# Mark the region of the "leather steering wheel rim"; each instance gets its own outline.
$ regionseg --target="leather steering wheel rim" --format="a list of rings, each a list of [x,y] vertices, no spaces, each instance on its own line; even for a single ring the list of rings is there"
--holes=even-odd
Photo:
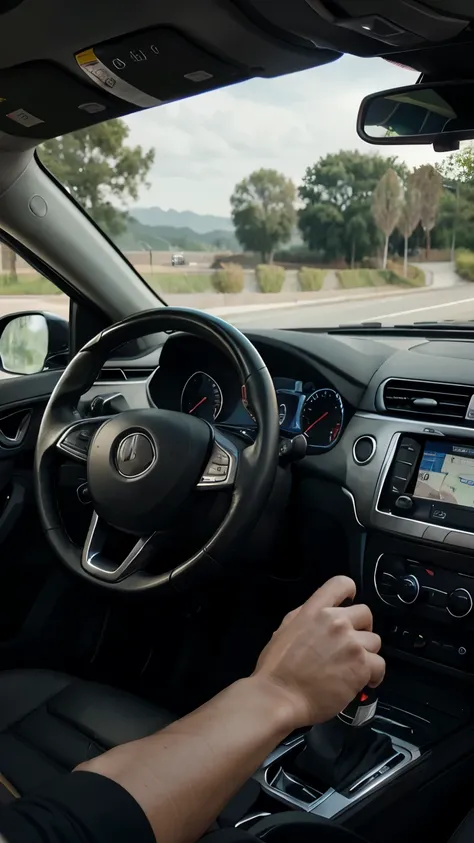
[[[190,309],[169,307],[136,314],[108,328],[85,345],[65,369],[46,406],[38,436],[35,454],[35,491],[41,523],[51,546],[67,568],[87,581],[120,592],[140,592],[171,585],[180,590],[188,589],[221,572],[235,539],[253,527],[261,514],[273,484],[278,461],[279,424],[276,396],[271,376],[258,351],[239,330],[218,317]],[[165,331],[190,333],[209,341],[229,357],[239,375],[243,398],[247,396],[258,424],[258,434],[254,443],[241,451],[234,467],[231,502],[223,521],[207,543],[189,559],[166,573],[149,575],[137,565],[128,568],[126,576],[114,578],[104,570],[98,579],[91,572],[94,566],[84,567],[84,552],[70,541],[62,522],[56,500],[55,481],[59,445],[79,423],[76,408],[81,397],[92,387],[105,363],[115,349],[133,340]],[[124,426],[130,418],[132,430],[144,431],[153,441],[156,460],[152,467],[159,479],[161,431],[157,435],[153,425],[166,425],[190,426],[189,417],[177,412],[147,409],[140,418],[124,413],[112,419],[121,419],[120,435],[122,443],[127,437]],[[100,476],[95,467],[98,451],[108,447],[108,430],[114,432],[110,418],[93,435],[87,457],[88,479]],[[212,431],[206,434],[203,425],[211,426],[197,419],[192,419],[192,427],[182,435],[198,435],[197,446],[209,435],[210,449],[221,448],[226,451],[225,442]],[[110,483],[128,495],[127,479],[119,479],[113,474],[116,458],[105,454]]]

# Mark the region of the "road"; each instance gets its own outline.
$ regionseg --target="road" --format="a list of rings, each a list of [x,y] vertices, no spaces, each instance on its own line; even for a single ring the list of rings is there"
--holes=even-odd
[[[419,292],[403,293],[384,298],[376,295],[370,299],[366,297],[368,290],[360,291],[365,298],[357,300],[355,296],[350,300],[336,302],[292,305],[282,308],[278,307],[244,313],[229,314],[226,318],[240,328],[300,328],[321,327],[372,321],[390,324],[403,324],[424,321],[437,321],[450,320],[459,321],[474,320],[474,284],[460,280],[455,273],[451,264],[445,263],[436,264],[432,263],[423,266],[431,283],[429,288]]]
[[[460,284],[454,288],[438,289],[407,295],[402,294],[388,298],[356,300],[326,304],[294,306],[226,315],[227,320],[240,328],[297,328],[320,327],[373,321],[394,324],[412,323],[420,321],[438,321],[447,320],[464,321],[474,319],[474,286],[470,284]]]

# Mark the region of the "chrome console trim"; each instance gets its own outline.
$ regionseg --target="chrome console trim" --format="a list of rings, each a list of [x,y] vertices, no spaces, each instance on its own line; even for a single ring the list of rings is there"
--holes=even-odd
[[[379,733],[388,735],[392,741],[393,754],[382,763],[371,770],[352,785],[348,795],[344,795],[330,788],[312,803],[308,804],[280,791],[268,783],[268,774],[270,766],[281,759],[296,747],[297,743],[293,743],[290,747],[281,745],[274,750],[267,758],[254,777],[266,793],[293,808],[306,811],[328,819],[332,819],[364,797],[385,784],[396,774],[421,757],[421,752],[418,747],[397,737],[392,737],[388,731],[380,723],[380,728],[373,730]],[[400,755],[400,761],[389,769],[384,769],[390,761],[394,760]],[[304,743],[303,736],[298,743]]]

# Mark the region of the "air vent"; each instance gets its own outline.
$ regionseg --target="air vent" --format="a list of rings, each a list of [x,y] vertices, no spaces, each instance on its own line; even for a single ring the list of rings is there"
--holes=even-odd
[[[465,420],[470,401],[474,393],[474,387],[419,381],[390,379],[385,385],[383,392],[383,402],[386,412],[409,417],[421,417],[427,420],[437,419],[452,422]]]
[[[103,368],[96,380],[97,383],[102,383],[106,382],[111,383],[145,381],[152,375],[154,369],[150,368],[111,368]]]

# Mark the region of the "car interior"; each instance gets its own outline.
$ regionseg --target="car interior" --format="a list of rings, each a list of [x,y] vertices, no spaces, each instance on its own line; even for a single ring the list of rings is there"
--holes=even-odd
[[[444,461],[471,463],[474,456],[474,351],[468,329],[437,325],[384,329],[366,325],[314,330],[240,330],[204,312],[164,306],[122,254],[42,165],[34,150],[43,140],[254,77],[270,78],[337,61],[343,54],[381,58],[417,70],[422,85],[468,83],[474,79],[474,7],[466,0],[257,0],[71,1],[66,8],[57,0],[4,0],[0,4],[0,238],[70,298],[69,322],[40,312],[29,314],[48,331],[43,371],[0,378],[0,772],[12,795],[21,796],[112,746],[150,734],[253,670],[258,654],[284,616],[333,574],[348,574],[357,582],[357,599],[371,606],[388,668],[377,700],[364,693],[346,717],[343,759],[331,757],[332,731],[307,728],[287,737],[223,813],[217,824],[256,830],[285,812],[297,810],[351,829],[370,841],[446,841],[474,804],[474,511],[457,503],[454,494],[430,495],[429,470]],[[368,719],[372,727],[354,739],[350,724]],[[0,340],[17,315],[0,317]]]

